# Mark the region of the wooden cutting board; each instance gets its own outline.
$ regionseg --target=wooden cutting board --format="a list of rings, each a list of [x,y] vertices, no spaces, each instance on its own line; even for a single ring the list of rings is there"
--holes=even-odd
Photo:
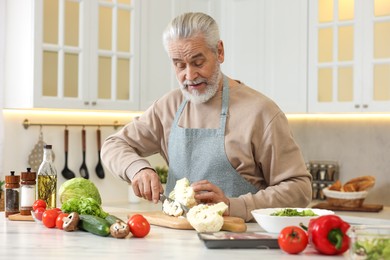
[[[353,208],[349,207],[345,207],[333,206],[327,203],[328,202],[324,202],[315,205],[311,207],[314,208],[325,209],[329,210],[338,211],[346,211],[365,212],[378,212],[382,210],[383,209],[383,205],[375,204],[364,204],[360,207]]]
[[[128,218],[135,214],[140,214],[144,216],[148,221],[152,225],[176,229],[191,230],[195,229],[191,225],[186,218],[182,217],[176,217],[170,216],[166,214],[161,211],[152,211],[148,212],[133,212],[128,214]],[[235,232],[245,232],[247,229],[245,222],[242,218],[226,216],[224,216],[224,224],[221,230]]]
[[[8,216],[8,219],[14,221],[34,221],[33,217],[30,215],[22,215],[19,213],[15,214],[13,214]]]

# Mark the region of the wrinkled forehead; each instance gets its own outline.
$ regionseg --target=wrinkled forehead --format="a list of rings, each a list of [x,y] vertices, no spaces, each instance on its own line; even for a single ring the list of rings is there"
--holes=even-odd
[[[188,59],[195,56],[199,56],[199,54],[207,55],[210,51],[211,52],[204,38],[205,37],[197,36],[195,37],[179,39],[173,39],[169,42],[168,47],[168,51],[170,58],[175,59]]]

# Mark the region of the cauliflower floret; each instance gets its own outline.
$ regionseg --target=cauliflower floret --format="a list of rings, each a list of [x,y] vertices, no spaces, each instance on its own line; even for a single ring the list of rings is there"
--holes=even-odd
[[[212,205],[200,204],[191,208],[187,214],[187,219],[197,232],[215,232],[220,231],[223,225],[224,221],[222,215],[228,207],[224,202],[222,202]]]
[[[183,209],[177,201],[173,201],[165,200],[163,204],[163,212],[168,215],[176,217],[182,216],[184,213]]]
[[[176,182],[175,186],[173,190],[169,195],[170,198],[176,201],[189,208],[193,207],[197,204],[195,198],[195,193],[193,189],[190,185],[190,181],[186,178],[182,178],[182,179],[176,181]]]

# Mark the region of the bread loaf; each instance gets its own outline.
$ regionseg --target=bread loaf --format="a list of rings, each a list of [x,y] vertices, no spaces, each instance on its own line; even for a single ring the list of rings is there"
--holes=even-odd
[[[339,179],[331,185],[328,189],[330,190],[348,192],[353,192],[364,191],[369,189],[373,187],[375,183],[375,177],[373,176],[360,176],[362,177],[357,177],[350,180],[345,183],[343,186]]]
[[[375,177],[371,176],[362,176],[360,177],[354,178],[345,183],[343,187],[344,191],[362,191],[367,190],[373,187],[375,183]]]

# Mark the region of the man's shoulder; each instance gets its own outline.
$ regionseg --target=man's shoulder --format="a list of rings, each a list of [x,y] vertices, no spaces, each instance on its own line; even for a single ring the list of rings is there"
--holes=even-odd
[[[260,111],[270,111],[279,112],[280,110],[279,106],[269,97],[259,91],[252,88],[244,84],[241,84],[240,86],[235,89],[234,90],[232,94],[236,96],[236,100],[240,102],[244,102],[248,104],[253,105],[251,109],[257,109]]]

